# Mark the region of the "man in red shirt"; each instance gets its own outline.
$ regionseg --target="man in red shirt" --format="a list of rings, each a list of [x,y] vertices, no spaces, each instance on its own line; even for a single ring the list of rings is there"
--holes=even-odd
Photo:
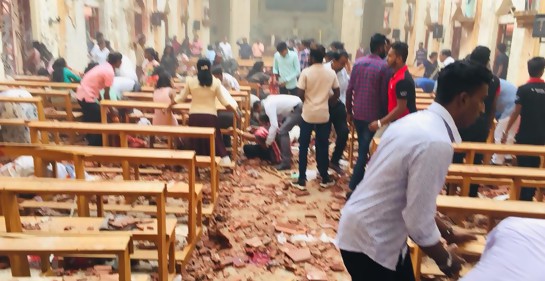
[[[397,42],[392,44],[387,57],[388,66],[394,70],[394,73],[389,82],[388,89],[388,114],[384,117],[371,123],[368,128],[372,131],[376,131],[380,128],[408,114],[416,111],[416,101],[415,84],[406,64],[406,62],[408,55],[408,44],[401,42]]]

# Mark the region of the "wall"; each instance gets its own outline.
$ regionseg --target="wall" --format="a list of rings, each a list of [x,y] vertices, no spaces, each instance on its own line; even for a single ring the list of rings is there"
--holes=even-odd
[[[356,51],[359,48],[361,40],[362,18],[364,12],[363,7],[363,1],[359,0],[344,0],[343,2],[341,19],[342,17],[341,36],[341,41],[345,43],[345,49],[355,57]]]
[[[239,53],[239,47],[236,43],[239,39],[243,38],[247,38],[250,45],[252,44],[252,40],[250,40],[251,20],[251,0],[231,0],[230,3],[230,21],[229,28],[230,26],[230,31],[228,35],[229,41],[232,47],[234,57],[237,58]]]
[[[59,34],[58,30],[59,24],[56,20],[59,16],[57,10],[57,0],[42,0],[40,1],[30,1],[32,28],[33,40],[44,43],[51,53],[56,57],[59,55]]]

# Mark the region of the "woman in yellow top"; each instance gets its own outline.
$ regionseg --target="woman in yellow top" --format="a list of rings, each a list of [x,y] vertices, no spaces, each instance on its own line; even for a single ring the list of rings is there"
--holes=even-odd
[[[222,138],[217,115],[216,99],[229,110],[234,112],[236,118],[240,120],[240,116],[234,106],[229,102],[229,98],[222,89],[222,82],[212,76],[211,69],[211,62],[207,59],[200,59],[197,63],[197,68],[198,72],[197,77],[188,77],[186,80],[186,86],[184,92],[175,98],[175,103],[180,103],[185,101],[190,94],[192,95],[191,105],[189,115],[188,125],[198,127],[212,127],[216,129],[215,138],[216,155],[222,158],[220,164],[228,164],[231,162],[224,144]],[[198,155],[210,155],[208,140],[192,140],[193,148]]]

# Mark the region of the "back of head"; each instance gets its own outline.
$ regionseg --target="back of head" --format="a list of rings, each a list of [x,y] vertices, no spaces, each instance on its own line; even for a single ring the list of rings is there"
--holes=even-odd
[[[146,48],[145,51],[145,53],[147,53],[153,57],[153,59],[158,61],[159,60],[158,53],[152,48]]]
[[[325,58],[326,62],[328,62],[332,60],[338,60],[339,58],[340,57],[338,52],[334,51],[328,51],[327,53],[326,51]]]
[[[452,55],[451,50],[447,49],[443,49],[441,52],[441,55],[448,57],[451,57]]]
[[[324,58],[325,54],[322,50],[323,46],[322,48],[318,48],[310,50],[310,57],[312,61],[313,64],[322,63],[323,63]]]
[[[95,62],[90,62],[87,66],[84,71],[84,74],[88,73],[90,71],[99,64]]]
[[[472,52],[469,57],[470,60],[476,63],[483,65],[483,66],[487,66],[490,60],[490,56],[491,52],[489,48],[484,46],[477,46]]]
[[[407,63],[406,62],[408,55],[408,46],[406,43],[402,42],[396,42],[391,45],[391,49],[399,56],[402,58],[403,63]]]
[[[307,39],[303,39],[305,40],[301,40],[303,41],[301,42],[304,47],[306,48],[310,48],[311,44],[311,40]]]
[[[166,71],[161,71],[156,75],[158,75],[158,79],[156,85],[156,89],[172,87],[171,79],[171,75]]]
[[[506,44],[502,43],[500,43],[497,48],[498,48],[498,49],[501,53],[505,53],[507,49],[507,48]]]
[[[276,48],[279,53],[280,53],[288,49],[287,43],[285,42],[281,42],[277,44]]]
[[[339,41],[336,41],[332,42],[330,46],[336,50],[344,50],[344,43],[343,43]]]
[[[545,58],[541,57],[535,57],[531,59],[530,59],[527,64],[528,70],[530,77],[535,78],[539,78],[543,76],[545,67]]]
[[[490,70],[484,66],[470,61],[456,61],[443,69],[439,74],[437,82],[437,91],[435,101],[444,106],[452,102],[455,98],[457,96],[464,92],[465,92],[471,95],[480,87],[484,84],[487,85],[492,81],[493,76]]]
[[[384,35],[377,33],[373,35],[370,40],[370,49],[371,53],[376,54],[379,50],[381,47],[385,46],[387,38]]]
[[[211,71],[212,75],[221,75],[223,74],[223,70],[221,66],[214,66]]]
[[[59,59],[55,60],[52,66],[53,70],[51,81],[56,82],[64,82],[64,68],[67,66],[64,58],[57,58]]]
[[[211,71],[211,64],[209,60],[207,59],[199,59],[197,63],[197,68],[198,72],[197,75],[199,82],[200,86],[205,87],[209,87],[212,85],[213,81],[213,77]]]
[[[109,54],[108,57],[107,61],[111,64],[114,65],[118,63],[121,63],[123,57],[121,53],[117,52],[113,52]]]
[[[428,56],[432,59],[437,58],[438,54],[438,53],[434,51],[435,52],[433,52]]]

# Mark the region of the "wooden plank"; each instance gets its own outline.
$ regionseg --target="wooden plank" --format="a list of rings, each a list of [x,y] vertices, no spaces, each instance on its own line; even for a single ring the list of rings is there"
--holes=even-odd
[[[0,81],[0,86],[19,87],[25,87],[48,88],[54,88],[69,89],[76,90],[79,86],[79,84],[75,83],[50,82],[34,81]]]
[[[488,199],[474,198],[467,197],[447,196],[440,195],[437,199],[437,207],[438,211],[447,213],[451,212],[461,214],[480,214],[492,216],[496,218],[503,218],[511,216],[530,218],[545,219],[545,204],[533,202],[517,201],[500,201]]]
[[[22,208],[36,209],[39,208],[48,208],[56,210],[77,210],[77,206],[75,202],[62,202],[42,201],[26,200],[18,204]],[[156,214],[156,206],[152,205],[137,205],[115,204],[103,204],[103,210],[107,212],[120,212],[126,213],[128,212],[137,213]],[[165,210],[167,214],[187,214],[187,207],[171,206],[166,206]],[[94,211],[98,210],[96,204],[90,204],[90,210]],[[209,205],[203,209],[203,213],[206,213],[205,210],[209,209]],[[208,212],[208,216],[212,214],[211,212]],[[196,187],[199,185],[198,183]]]

